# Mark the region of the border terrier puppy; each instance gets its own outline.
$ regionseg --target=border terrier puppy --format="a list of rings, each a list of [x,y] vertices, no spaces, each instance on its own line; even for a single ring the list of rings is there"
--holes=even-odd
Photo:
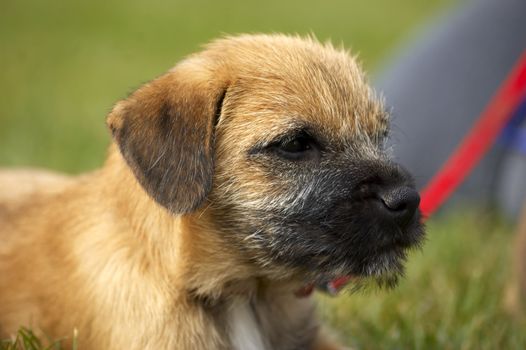
[[[311,286],[344,277],[357,279],[372,278],[383,284],[393,284],[402,272],[407,250],[421,243],[423,235],[418,208],[419,198],[408,173],[388,159],[382,146],[388,131],[388,116],[370,88],[355,60],[343,51],[310,39],[278,35],[247,35],[214,41],[202,52],[185,59],[168,72],[141,87],[114,107],[107,119],[114,141],[103,169],[75,178],[39,172],[3,171],[0,176],[0,326],[2,337],[14,333],[19,326],[30,326],[54,337],[68,336],[76,327],[81,349],[339,349],[318,331],[310,298],[297,296]]]

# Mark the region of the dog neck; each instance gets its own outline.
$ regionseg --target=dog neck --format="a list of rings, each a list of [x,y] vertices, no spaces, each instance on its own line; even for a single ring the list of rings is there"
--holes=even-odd
[[[292,348],[296,349],[311,348],[307,345],[312,341],[312,335],[318,326],[313,315],[313,307],[308,299],[299,299],[289,292],[283,294],[272,285],[263,295],[252,298],[235,298],[228,303],[227,316],[226,322],[232,348],[238,350],[258,350],[280,348]]]

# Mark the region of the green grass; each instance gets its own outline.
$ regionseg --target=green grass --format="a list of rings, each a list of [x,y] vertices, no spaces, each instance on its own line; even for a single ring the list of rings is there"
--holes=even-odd
[[[18,331],[11,339],[0,340],[0,350],[67,350],[62,345],[62,340],[44,340],[36,335],[32,330],[22,327]],[[70,350],[78,350],[77,333],[75,329],[73,332],[73,343]]]

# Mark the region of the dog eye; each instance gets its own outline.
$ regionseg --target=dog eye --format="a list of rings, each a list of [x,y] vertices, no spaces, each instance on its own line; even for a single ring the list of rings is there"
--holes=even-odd
[[[289,153],[293,153],[304,152],[309,150],[313,148],[312,147],[308,139],[304,138],[305,137],[300,137],[280,144],[280,150]]]
[[[272,147],[276,152],[280,156],[287,159],[294,160],[298,160],[306,158],[310,156],[316,149],[316,144],[314,140],[310,136],[306,135],[301,135],[293,138],[289,138],[279,142]]]

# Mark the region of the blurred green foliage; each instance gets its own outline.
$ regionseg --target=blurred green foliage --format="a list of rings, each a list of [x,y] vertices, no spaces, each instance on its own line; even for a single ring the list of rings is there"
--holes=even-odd
[[[343,43],[359,54],[367,69],[374,68],[389,51],[419,25],[435,14],[452,0],[372,0],[283,1],[275,0],[258,1],[250,0],[139,1],[93,0],[89,1],[53,0],[1,0],[0,5],[0,121],[0,166],[39,166],[74,172],[84,171],[99,166],[103,161],[109,137],[104,124],[105,116],[113,104],[142,83],[162,73],[184,56],[199,49],[201,45],[221,35],[245,32],[262,32],[313,33],[321,40],[331,39],[334,43]]]

